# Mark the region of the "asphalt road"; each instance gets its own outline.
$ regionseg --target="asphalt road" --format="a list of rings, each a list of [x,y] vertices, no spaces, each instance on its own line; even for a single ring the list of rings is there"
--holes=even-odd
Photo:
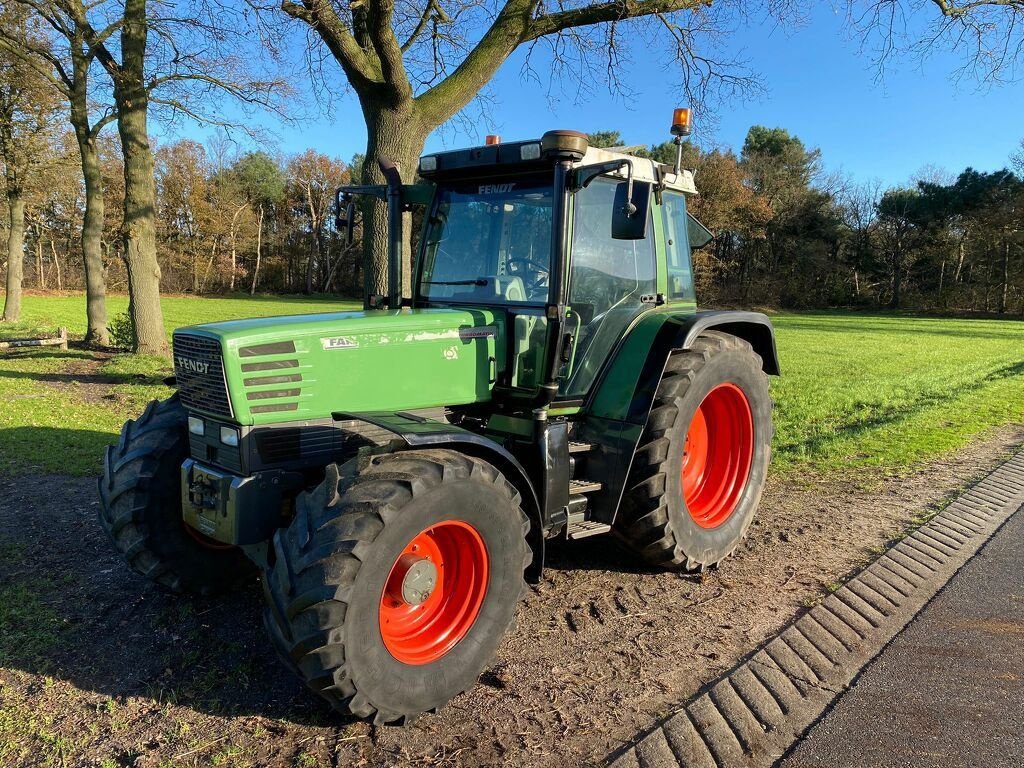
[[[987,544],[865,670],[833,707],[778,764],[778,768],[956,767],[1019,768],[1024,765],[1024,507],[1012,516]]]

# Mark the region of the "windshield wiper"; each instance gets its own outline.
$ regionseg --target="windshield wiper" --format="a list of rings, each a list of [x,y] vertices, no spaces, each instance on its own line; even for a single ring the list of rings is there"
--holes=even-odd
[[[452,281],[424,281],[424,284],[429,285],[439,285],[456,286],[463,285],[486,286],[489,281],[485,278],[475,278],[477,279],[472,279]]]

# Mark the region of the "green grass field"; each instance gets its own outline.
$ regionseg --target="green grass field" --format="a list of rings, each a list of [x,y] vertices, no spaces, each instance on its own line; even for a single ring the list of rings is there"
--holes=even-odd
[[[854,313],[777,314],[775,318],[783,376],[771,383],[776,402],[774,468],[776,475],[794,475],[800,472],[830,473],[871,467],[886,473],[906,471],[921,461],[949,453],[1007,423],[1024,423],[1024,323],[1017,321],[942,319]],[[122,355],[105,359],[85,350],[0,353],[0,472],[64,472],[89,475],[98,472],[104,445],[114,440],[124,420],[135,415],[149,399],[166,396],[170,392],[160,381],[171,370],[164,361]],[[310,312],[352,307],[353,303],[333,298],[169,298],[162,300],[168,330],[192,323],[248,316]],[[0,329],[0,333],[13,337],[32,329],[67,326],[73,336],[84,333],[83,297],[27,296],[22,324]],[[126,299],[110,298],[110,316],[125,310]]]
[[[178,327],[206,322],[244,317],[278,315],[356,308],[362,303],[335,297],[280,297],[259,295],[254,297],[239,295],[231,298],[206,298],[179,296],[164,297],[161,301],[165,323],[169,334]],[[86,329],[83,297],[79,295],[53,296],[28,295],[24,298],[22,317],[19,328],[51,328],[61,326],[67,327],[72,336],[83,337]],[[108,317],[112,319],[127,311],[128,301],[127,296],[112,296],[107,299]],[[0,333],[5,331],[0,325]]]

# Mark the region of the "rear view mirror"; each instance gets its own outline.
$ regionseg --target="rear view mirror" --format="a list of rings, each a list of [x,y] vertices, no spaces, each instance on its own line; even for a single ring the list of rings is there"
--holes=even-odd
[[[639,183],[631,184],[627,180],[616,185],[611,222],[611,238],[622,240],[638,240],[645,239],[650,206],[652,185],[648,183]],[[629,186],[632,186],[632,199],[629,193]]]
[[[337,231],[342,235],[343,244],[347,246],[352,244],[354,238],[355,214],[355,201],[350,197],[342,195],[341,190],[339,190],[335,200],[335,223]]]

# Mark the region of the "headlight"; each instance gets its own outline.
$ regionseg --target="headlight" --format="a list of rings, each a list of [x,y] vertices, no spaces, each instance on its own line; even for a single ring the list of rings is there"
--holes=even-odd
[[[530,143],[521,146],[520,151],[521,160],[526,161],[539,159],[541,155],[541,145],[538,143]]]
[[[220,439],[223,444],[234,447],[237,447],[239,443],[239,431],[232,427],[222,426],[220,429]]]
[[[188,416],[188,429],[190,433],[199,436],[203,436],[205,433],[205,425],[203,419],[195,416]]]

